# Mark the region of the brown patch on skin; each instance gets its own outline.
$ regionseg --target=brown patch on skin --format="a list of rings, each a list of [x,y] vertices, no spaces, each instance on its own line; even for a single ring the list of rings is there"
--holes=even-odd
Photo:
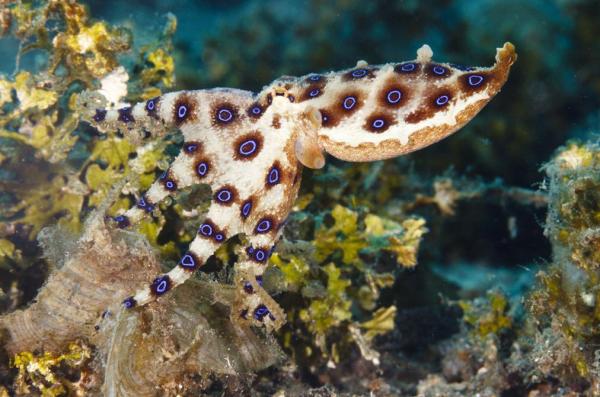
[[[132,114],[132,109],[134,109],[131,106],[119,109],[118,110],[118,121],[125,123],[131,123],[135,122],[135,120]]]
[[[194,162],[194,168],[193,172],[199,179],[203,180],[210,176],[213,170],[213,165],[210,159],[206,157],[202,157]],[[203,174],[205,165],[206,170]]]
[[[493,84],[496,77],[494,74],[486,72],[470,72],[459,77],[458,80],[459,86],[461,91],[469,94],[474,93],[481,91],[485,89],[491,84]],[[483,79],[481,80],[477,77],[479,76]],[[480,80],[480,84],[472,84],[479,82]]]
[[[404,121],[409,124],[416,124],[434,116],[436,112],[441,111],[451,105],[455,97],[454,93],[450,88],[446,87],[437,90],[427,96],[424,101],[417,109],[406,116]],[[445,103],[440,105],[435,102],[443,96],[447,96],[449,100]]]
[[[187,272],[193,273],[202,266],[203,266],[206,261],[201,261],[199,257],[194,253],[190,251],[189,251],[184,255],[190,255],[192,258],[195,265],[194,267],[187,266],[183,266],[180,261],[177,266]]]
[[[288,176],[281,164],[277,159],[268,169],[265,176],[265,187],[268,189],[281,184],[286,184],[290,182],[287,180]]]
[[[340,120],[338,116],[339,114],[339,110],[337,113],[334,111],[329,110],[331,109],[319,109],[319,111],[321,115],[321,123],[322,127],[329,128],[333,127],[339,124]]]
[[[399,64],[394,67],[394,72],[402,76],[414,76],[418,74],[418,73],[421,69],[421,65],[417,62],[404,62]],[[414,69],[410,70],[402,70],[405,65],[410,65],[408,64],[413,64],[415,65]]]
[[[383,133],[393,125],[396,124],[395,119],[392,115],[383,113],[374,113],[367,118],[363,127],[366,130],[373,133]]]
[[[180,126],[188,122],[194,122],[197,118],[197,104],[196,100],[194,96],[184,93],[179,95],[175,101],[172,108],[172,118],[176,126]],[[182,106],[185,106],[186,110],[184,115],[180,117],[181,113],[179,113]]]
[[[311,84],[302,90],[299,95],[298,102],[301,102],[319,97],[323,95],[326,83],[325,81]]]
[[[382,107],[386,108],[395,109],[401,107],[406,104],[409,100],[411,96],[411,91],[407,86],[397,83],[392,80],[390,80],[383,86],[378,97],[378,104]],[[398,96],[395,91],[399,91],[401,95],[397,101]]]
[[[248,108],[246,112],[247,116],[252,120],[255,121],[261,118],[264,113],[266,109],[266,107],[262,105],[258,101],[251,104]]]
[[[279,129],[281,126],[280,116],[277,114],[276,113],[273,117],[271,126],[276,129]]]
[[[163,173],[159,179],[160,182],[165,190],[171,192],[177,191],[178,186],[178,182],[173,173],[171,169],[169,169]]]
[[[203,152],[203,146],[201,142],[197,141],[188,141],[183,144],[183,152],[187,154],[193,156]]]
[[[264,139],[262,135],[259,131],[255,131],[250,133],[243,135],[237,138],[233,143],[232,149],[233,151],[233,159],[241,161],[248,161],[253,159],[261,152],[263,145]],[[241,149],[247,152],[253,147],[250,143],[247,144],[242,147],[244,143],[249,141],[253,139],[256,143],[256,147],[254,151],[250,154],[245,155],[240,152]]]
[[[252,216],[257,205],[257,201],[256,196],[252,195],[249,197],[240,204],[240,217],[245,221],[251,216]],[[250,209],[246,211],[244,211],[248,204],[250,205]]]
[[[457,115],[457,124],[451,127],[447,125],[443,125],[436,127],[428,127],[411,134],[408,143],[404,145],[397,139],[388,139],[383,141],[378,144],[368,143],[363,143],[354,147],[334,141],[325,136],[320,137],[321,143],[326,151],[335,157],[347,161],[367,161],[380,160],[398,156],[415,151],[430,145],[450,135],[458,130],[465,124],[473,118],[490,99],[484,99],[468,107]]]
[[[416,124],[433,116],[434,112],[432,112],[429,108],[425,107],[419,107],[414,111],[407,115],[404,119],[405,122],[409,124]]]
[[[215,192],[213,196],[214,202],[220,205],[225,206],[230,206],[237,202],[238,198],[238,192],[236,188],[230,184],[222,186],[215,190]],[[229,200],[225,201],[218,200],[219,194],[226,190],[229,192]]]
[[[230,128],[238,124],[240,119],[240,115],[237,106],[229,102],[215,102],[211,107],[211,114],[212,122],[213,126],[220,128]]]
[[[339,116],[338,118],[350,116],[361,108],[364,104],[364,97],[361,92],[355,91],[349,91],[337,96],[336,103],[338,104],[337,109],[339,109]],[[354,98],[355,100],[354,105],[348,110],[345,106],[349,106],[352,102],[349,98]]]
[[[302,83],[309,85],[316,84],[320,84],[324,85],[327,83],[327,79],[325,76],[318,74],[312,74],[304,79]]]
[[[432,63],[428,63],[424,69],[425,75],[431,78],[436,79],[442,80],[450,77],[453,73],[452,69],[446,66],[440,64]],[[435,72],[442,72],[443,70],[443,75]]]
[[[273,234],[277,232],[278,228],[278,223],[277,219],[272,216],[261,216],[256,222],[253,232],[255,235],[268,234]],[[262,222],[266,222],[269,226],[265,231],[259,231],[259,226],[264,228],[265,224]],[[265,229],[260,229],[263,230]]]
[[[146,101],[144,108],[149,117],[151,117],[157,120],[159,120],[161,97],[155,97]]]
[[[375,72],[379,70],[378,68],[366,67],[359,67],[347,72],[342,75],[342,81],[344,82],[360,80],[365,79],[369,80],[375,78],[376,76]]]

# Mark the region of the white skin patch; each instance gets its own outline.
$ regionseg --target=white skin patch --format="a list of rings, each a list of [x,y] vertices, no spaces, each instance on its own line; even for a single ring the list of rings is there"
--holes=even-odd
[[[127,223],[120,217],[119,226],[134,224],[166,197],[194,184],[208,184],[214,194],[227,186],[231,191],[220,196],[226,203],[213,198],[205,224],[190,245],[187,259],[168,273],[169,290],[184,282],[227,240],[239,234],[244,234],[249,244],[241,250],[236,268],[236,299],[231,316],[236,321],[278,329],[285,321],[285,314],[273,299],[262,289],[261,280],[271,250],[282,233],[282,224],[290,212],[298,193],[302,164],[320,169],[324,163],[323,151],[350,161],[369,161],[392,157],[422,148],[456,131],[472,118],[501,88],[516,57],[512,44],[508,43],[497,51],[496,64],[489,68],[462,68],[431,62],[433,54],[429,46],[421,46],[414,61],[370,66],[362,60],[355,68],[318,75],[314,74],[296,78],[288,77],[277,80],[257,94],[235,89],[219,89],[173,92],[144,103],[138,103],[129,110],[89,110],[88,119],[101,130],[119,129],[125,133],[139,136],[142,131],[159,136],[170,130],[179,128],[186,143],[163,178],[156,181],[144,195],[145,200],[124,213]],[[142,305],[163,294],[166,283],[157,282],[138,291],[133,297],[137,305]]]

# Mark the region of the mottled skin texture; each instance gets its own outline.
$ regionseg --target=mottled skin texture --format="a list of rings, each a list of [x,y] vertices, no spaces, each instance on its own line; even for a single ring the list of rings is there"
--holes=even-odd
[[[507,42],[497,53],[495,66],[488,68],[466,68],[431,62],[431,48],[423,45],[414,61],[371,66],[360,61],[355,68],[337,72],[299,77],[283,77],[263,89],[259,94],[233,89],[214,89],[170,93],[129,108],[113,110],[90,109],[90,121],[103,131],[119,129],[127,133],[159,135],[178,127],[184,137],[184,147],[165,174],[155,182],[134,207],[115,219],[121,228],[134,224],[166,197],[194,184],[209,184],[214,196],[205,220],[178,266],[124,302],[127,307],[143,305],[185,281],[227,240],[239,234],[245,235],[249,245],[240,251],[235,271],[237,298],[231,315],[234,320],[276,329],[285,322],[284,314],[277,304],[263,289],[260,282],[273,246],[280,237],[283,225],[297,197],[303,165],[320,169],[325,163],[324,151],[347,161],[371,161],[393,157],[425,147],[455,132],[472,118],[501,88],[516,57],[513,45]]]

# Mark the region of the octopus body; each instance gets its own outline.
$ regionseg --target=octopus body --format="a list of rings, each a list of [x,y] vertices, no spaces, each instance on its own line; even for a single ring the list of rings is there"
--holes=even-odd
[[[89,109],[89,121],[103,131],[119,129],[124,132],[157,135],[178,128],[184,136],[183,148],[168,169],[139,199],[136,205],[114,219],[120,227],[128,227],[152,212],[162,200],[184,188],[198,184],[207,184],[212,188],[213,198],[204,222],[199,225],[197,234],[177,266],[125,300],[124,305],[128,308],[146,304],[186,281],[227,240],[239,234],[245,235],[248,242],[235,267],[236,309],[231,316],[237,321],[276,329],[284,323],[284,312],[262,287],[262,275],[298,193],[302,167],[321,168],[325,163],[325,153],[350,161],[370,161],[390,158],[423,148],[455,132],[477,114],[502,87],[516,58],[514,46],[508,43],[497,50],[495,66],[489,67],[465,67],[432,61],[432,50],[426,45],[418,49],[416,60],[372,66],[360,61],[354,68],[337,72],[280,78],[257,94],[247,91],[222,88],[168,93],[134,106],[111,110]]]

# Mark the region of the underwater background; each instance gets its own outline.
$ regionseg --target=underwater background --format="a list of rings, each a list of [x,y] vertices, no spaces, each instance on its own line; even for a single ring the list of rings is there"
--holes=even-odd
[[[458,396],[600,396],[600,91],[600,4],[597,0],[265,1],[0,1],[0,294],[0,396],[47,395]],[[161,213],[139,225],[136,233],[122,234],[107,229],[94,235],[102,220],[97,211],[113,214],[129,207],[165,168],[183,142],[175,135],[141,147],[119,134],[101,134],[81,119],[77,99],[84,90],[98,88],[103,77],[120,68],[128,75],[126,102],[139,102],[173,90],[230,87],[256,91],[280,76],[345,69],[364,59],[372,64],[411,60],[422,43],[431,45],[435,60],[467,65],[492,65],[494,50],[510,40],[519,56],[503,89],[477,117],[456,134],[423,150],[391,160],[352,164],[330,158],[323,170],[304,170],[301,194],[265,276],[265,287],[287,312],[287,325],[271,335],[259,330],[240,330],[227,321],[234,246],[221,248],[197,281],[165,303],[166,310],[149,309],[145,315],[111,316],[101,308],[141,278],[125,264],[153,263],[156,269],[173,267],[193,236],[197,221],[190,213],[206,209],[207,192],[199,188],[161,206]],[[97,303],[92,311],[86,298]]]

